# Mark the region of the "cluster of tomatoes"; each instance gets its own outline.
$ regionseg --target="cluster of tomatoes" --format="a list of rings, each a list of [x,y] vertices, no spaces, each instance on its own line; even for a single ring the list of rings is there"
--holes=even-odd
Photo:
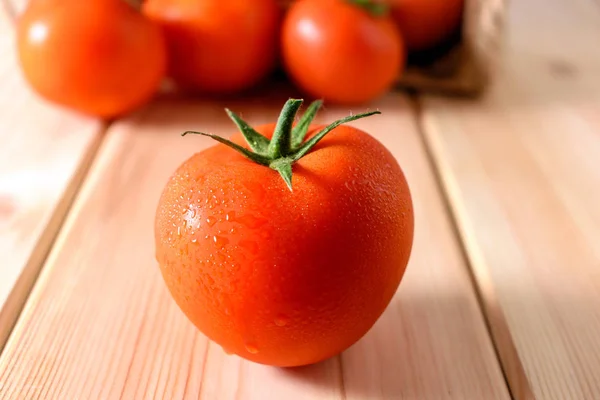
[[[38,93],[49,100],[87,114],[110,118],[130,112],[147,102],[157,91],[165,77],[170,77],[183,90],[213,95],[233,94],[251,88],[266,78],[278,65],[282,65],[289,77],[306,95],[340,103],[358,103],[368,101],[382,94],[392,86],[403,69],[407,51],[421,50],[442,41],[459,25],[463,0],[389,0],[383,3],[372,0],[302,0],[282,2],[275,0],[103,0],[32,0],[19,21],[17,35],[20,64],[27,80]]]

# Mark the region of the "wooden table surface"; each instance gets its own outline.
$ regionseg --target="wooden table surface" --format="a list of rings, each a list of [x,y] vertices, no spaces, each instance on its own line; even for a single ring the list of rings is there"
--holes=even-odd
[[[399,160],[411,185],[416,209],[415,247],[404,281],[386,313],[362,340],[339,356],[314,366],[285,370],[253,364],[227,354],[200,334],[177,308],[167,292],[153,256],[153,219],[158,196],[169,175],[182,160],[212,143],[202,137],[180,139],[179,132],[196,128],[226,135],[235,130],[222,111],[226,105],[258,124],[275,119],[284,95],[225,102],[163,98],[128,118],[105,124],[44,103],[26,87],[15,63],[12,11],[22,9],[22,2],[14,0],[12,9],[0,9],[0,399],[375,399],[479,399],[600,400],[600,0],[518,0],[511,2],[507,36],[494,88],[478,101],[393,93],[367,107],[378,107],[384,115],[354,123],[375,135]],[[329,107],[318,116],[323,122],[346,114],[349,109]]]

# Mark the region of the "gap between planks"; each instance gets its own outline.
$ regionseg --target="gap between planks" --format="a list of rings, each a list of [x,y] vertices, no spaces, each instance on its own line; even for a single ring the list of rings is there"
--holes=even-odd
[[[445,163],[444,158],[439,156],[439,145],[434,138],[429,137],[423,119],[423,106],[421,100],[417,95],[413,97],[418,120],[417,126],[429,161],[437,183],[440,188],[442,199],[451,221],[453,230],[460,243],[461,252],[477,297],[478,304],[488,332],[492,340],[496,356],[499,361],[511,397],[516,400],[535,400],[523,366],[519,358],[505,317],[500,309],[491,278],[478,248],[473,243],[473,236],[465,232],[464,225],[459,222],[458,216],[468,211],[462,209],[463,205],[457,198],[456,183],[452,176],[447,173],[450,169]]]
[[[10,202],[12,195],[21,200],[47,193],[33,190],[29,187],[25,190],[12,187],[10,182],[36,180],[35,176],[25,176],[12,179],[11,174],[30,172],[36,174],[62,158],[73,158],[73,164],[67,162],[54,172],[58,179],[48,186],[49,196],[39,203],[26,201],[24,206],[16,204],[17,222],[9,216],[8,225],[3,225],[2,238],[7,241],[4,247],[8,252],[8,244],[20,246],[12,249],[13,257],[3,258],[5,263],[1,269],[3,285],[0,291],[0,354],[32,289],[49,252],[100,145],[108,125],[73,115],[58,107],[46,104],[27,88],[18,70],[13,41],[15,20],[27,1],[0,0],[0,26],[3,36],[0,49],[6,55],[2,59],[2,66],[4,94],[17,95],[6,102],[15,108],[4,108],[5,116],[3,121],[20,135],[25,134],[21,139],[12,141],[6,139],[4,144],[9,148],[13,157],[20,152],[29,152],[16,167],[9,163],[2,166],[7,193],[1,192]],[[44,151],[37,142],[44,141],[59,143],[49,151],[52,155],[55,150],[57,156],[46,158],[41,162],[30,154],[40,156]],[[21,118],[26,112],[34,115],[32,121],[41,120],[43,128],[49,134],[38,133],[34,122],[12,123],[11,117]],[[68,136],[64,138],[51,130],[63,127],[73,130],[72,153],[66,152]],[[35,241],[20,241],[14,237],[16,228],[19,235],[34,237]],[[28,144],[26,140],[35,141],[38,147]]]
[[[91,142],[64,191],[53,210],[50,218],[20,274],[4,304],[0,304],[0,357],[5,344],[13,329],[52,248],[68,214],[70,209],[73,204],[100,147],[105,133],[110,125],[106,124]]]
[[[422,131],[450,205],[476,281],[494,340],[515,399],[596,399],[600,394],[597,371],[600,366],[598,339],[598,266],[600,251],[597,240],[599,229],[597,164],[600,159],[600,124],[597,117],[600,106],[600,58],[595,50],[600,31],[600,10],[593,0],[531,0],[511,4],[510,43],[498,72],[498,82],[488,95],[476,103],[465,101],[452,103],[432,96],[423,96]]]

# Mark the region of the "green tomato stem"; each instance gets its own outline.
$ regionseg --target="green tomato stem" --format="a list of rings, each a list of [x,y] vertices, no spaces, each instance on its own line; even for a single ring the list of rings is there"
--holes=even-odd
[[[301,119],[292,131],[292,147],[296,148],[300,146],[304,140],[308,131],[310,125],[313,121],[317,113],[322,106],[323,102],[322,100],[317,100],[310,105],[304,114]]]
[[[328,125],[304,143],[304,139],[317,112],[322,105],[322,101],[318,100],[311,104],[298,124],[292,129],[298,111],[304,100],[289,99],[285,104],[279,117],[273,136],[270,141],[259,133],[236,114],[227,109],[227,113],[241,131],[251,151],[229,140],[216,135],[201,132],[187,131],[181,135],[195,134],[208,137],[225,145],[238,152],[248,159],[256,163],[270,168],[278,172],[288,187],[292,192],[292,165],[311,151],[317,143],[329,133],[339,126],[346,123],[381,113],[376,111],[347,116]]]
[[[274,160],[288,155],[292,146],[292,127],[297,113],[303,102],[303,100],[291,99],[285,103],[280,115],[271,141],[268,148],[268,156]]]
[[[236,125],[253,151],[262,155],[266,155],[270,142],[267,138],[262,135],[255,130],[240,117],[228,109],[224,109],[230,118]]]
[[[383,17],[388,15],[390,9],[389,5],[382,2],[370,0],[345,0],[349,3],[363,9],[371,15],[375,17]]]

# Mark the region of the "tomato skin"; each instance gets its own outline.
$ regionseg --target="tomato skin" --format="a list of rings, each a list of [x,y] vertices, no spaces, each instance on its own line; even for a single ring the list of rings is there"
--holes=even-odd
[[[392,13],[399,26],[406,43],[407,48],[411,51],[417,51],[426,50],[435,46],[441,43],[459,29],[462,18],[464,4],[464,0],[392,0]]]
[[[292,3],[284,22],[282,33],[282,54],[286,71],[299,87],[312,96],[333,102],[350,104],[367,102],[381,95],[391,88],[403,70],[405,59],[404,45],[396,26],[391,17],[374,17],[361,8],[341,0],[303,0]]]
[[[281,10],[276,0],[148,0],[143,5],[143,12],[163,27],[169,47],[169,73],[182,88],[217,94],[228,94],[252,87],[268,75],[275,68],[277,57],[277,46],[281,15]]]
[[[163,36],[159,29],[121,0],[105,0],[89,2],[73,1],[38,1],[32,3],[19,20],[17,28],[17,46],[20,65],[25,78],[34,90],[48,100],[93,116],[114,117],[127,113],[141,106],[155,94],[166,71],[166,50]]]
[[[396,291],[403,276],[412,247],[414,225],[412,203],[408,186],[401,169],[392,155],[370,135],[344,125],[334,130],[293,167],[293,193],[289,190],[277,172],[249,161],[231,149],[219,144],[195,155],[181,165],[168,183],[159,202],[155,226],[156,252],[162,275],[175,301],[187,316],[202,332],[229,352],[259,363],[280,366],[297,366],[315,363],[343,351],[363,336],[382,314]],[[267,137],[272,135],[273,125],[256,128]],[[237,134],[233,140],[239,144],[244,143]]]

